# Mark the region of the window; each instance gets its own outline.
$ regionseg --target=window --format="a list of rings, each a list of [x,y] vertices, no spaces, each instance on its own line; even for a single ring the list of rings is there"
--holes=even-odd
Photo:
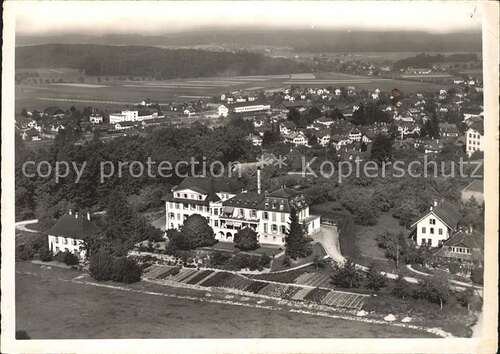
[[[281,213],[281,222],[285,222],[286,221],[285,218],[285,213]]]
[[[213,214],[216,215],[218,215],[219,209],[218,208],[214,208],[213,210]]]
[[[180,193],[175,193],[175,197],[179,198],[180,197]]]
[[[422,227],[421,231],[424,235],[426,232],[426,227]]]
[[[202,195],[199,195],[198,198],[200,200],[202,200]]]
[[[59,247],[55,247],[55,251],[57,254],[60,250],[60,248]]]
[[[285,242],[285,238],[283,237],[281,241],[283,244]]]
[[[286,227],[282,225],[280,228],[281,229],[281,233],[284,234],[286,233]]]
[[[180,208],[180,203],[175,203],[175,208],[178,209]]]
[[[63,244],[68,244],[68,240],[65,236],[63,239]]]
[[[430,229],[430,234],[434,234],[434,229],[432,226]]]
[[[244,209],[239,209],[239,217],[244,217]]]
[[[181,217],[179,216],[182,214],[177,213],[177,220],[180,220]]]
[[[264,212],[263,214],[263,218],[264,220],[268,220],[269,218],[268,212]]]
[[[431,225],[435,225],[436,224],[436,220],[432,218],[429,220],[429,222]]]
[[[252,210],[251,209],[250,214],[252,218],[256,218],[257,217],[257,213],[256,210]]]
[[[187,195],[185,192],[183,195],[183,198],[187,199]]]
[[[276,224],[272,224],[271,228],[273,233],[276,233],[278,229]]]
[[[267,223],[264,223],[263,225],[264,233],[267,233],[268,231],[268,227]]]
[[[214,226],[217,227],[219,226],[219,221],[218,220],[214,220]]]
[[[427,239],[427,243],[430,247],[432,244],[432,239],[428,238],[430,239]]]
[[[188,209],[188,204],[184,203],[183,204],[183,209]]]
[[[443,231],[442,228],[439,228],[438,230],[438,234],[441,235],[443,235]]]
[[[59,243],[59,238],[57,237],[55,237],[55,242],[56,244]]]
[[[276,221],[276,213],[272,212],[271,215],[272,221]]]

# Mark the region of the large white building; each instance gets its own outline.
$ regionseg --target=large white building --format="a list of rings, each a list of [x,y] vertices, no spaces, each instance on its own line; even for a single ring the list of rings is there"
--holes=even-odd
[[[281,246],[285,244],[285,235],[289,222],[291,208],[295,208],[300,221],[308,234],[312,234],[320,230],[320,216],[309,215],[309,208],[303,195],[293,190],[286,188],[282,188],[270,193],[238,191],[239,187],[229,180],[224,178],[200,178],[188,177],[180,184],[172,189],[171,193],[165,198],[166,216],[166,229],[180,229],[184,222],[190,215],[198,214],[206,218],[219,241],[232,242],[236,233],[242,228],[249,227],[257,231],[258,239],[261,244],[271,244]],[[260,179],[260,170],[258,174]]]
[[[460,215],[455,207],[445,202],[437,202],[435,201],[427,213],[414,223],[411,226],[414,239],[418,246],[439,247],[458,229],[458,224],[461,218]]]
[[[84,243],[84,238],[97,232],[97,227],[91,222],[89,213],[82,215],[77,212],[73,213],[70,209],[69,212],[61,217],[57,222],[48,232],[48,243],[50,251],[54,254],[67,251],[72,253],[81,260],[86,259],[86,253],[83,247]]]
[[[264,112],[270,110],[271,108],[270,104],[258,104],[255,102],[249,103],[245,102],[245,103],[234,104],[230,106],[230,109],[235,113],[247,113]]]
[[[484,143],[485,141],[484,136],[484,132],[482,122],[477,122],[477,124],[473,124],[466,132],[466,151],[468,156],[470,156],[476,151],[484,151]]]
[[[137,121],[139,116],[138,111],[134,110],[135,111],[126,110],[119,113],[113,113],[109,115],[109,120],[110,124],[113,124],[121,122],[130,121]]]

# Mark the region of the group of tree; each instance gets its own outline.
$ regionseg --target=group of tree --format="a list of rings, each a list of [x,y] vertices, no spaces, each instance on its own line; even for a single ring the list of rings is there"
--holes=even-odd
[[[168,244],[167,251],[172,254],[175,254],[179,251],[186,251],[201,247],[210,246],[214,245],[217,241],[213,230],[210,226],[205,218],[198,214],[192,214],[184,222],[180,230],[171,229],[167,231]]]
[[[354,125],[361,126],[365,126],[373,124],[379,122],[387,123],[391,121],[391,119],[387,112],[382,111],[380,107],[377,103],[369,103],[365,105],[360,103],[358,110],[353,111],[351,120]]]
[[[118,257],[114,256],[108,251],[104,249],[100,249],[90,256],[89,261],[89,274],[95,279],[99,281],[106,281],[111,280],[126,283],[132,283],[141,280],[142,270],[135,260],[125,257]]]
[[[313,106],[303,112],[299,112],[296,108],[291,108],[288,113],[287,117],[288,121],[292,122],[299,128],[305,128],[309,125],[313,123],[316,119],[320,118],[322,114],[321,110],[317,106]]]
[[[61,44],[48,44],[44,45],[20,47],[19,56],[20,60],[16,61],[16,68],[31,68],[58,67],[75,68],[90,76],[105,76],[150,77],[161,79],[216,76],[217,74],[248,75],[278,74],[307,71],[306,65],[289,59],[281,58],[274,58],[260,54],[245,51],[231,52],[220,52],[189,49],[165,49],[157,47],[137,46],[119,46],[80,44],[75,45]]]

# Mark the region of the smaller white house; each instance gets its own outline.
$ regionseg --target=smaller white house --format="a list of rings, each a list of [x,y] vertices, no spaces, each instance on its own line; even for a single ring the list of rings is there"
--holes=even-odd
[[[354,142],[358,142],[361,141],[362,137],[362,133],[359,130],[355,129],[349,133],[349,139]]]
[[[466,132],[466,152],[469,157],[476,151],[484,151],[484,131],[482,127],[482,123],[477,124],[473,124]]]
[[[293,132],[291,133],[285,137],[285,142],[290,143],[296,146],[303,146],[307,145],[307,139],[305,135],[301,132]]]
[[[329,145],[330,143],[331,138],[330,134],[326,133],[322,134],[321,133],[318,137],[318,143],[322,146],[324,147]]]
[[[457,229],[461,216],[458,211],[458,208],[445,202],[438,203],[440,202],[435,201],[427,213],[414,223],[411,225],[412,233],[417,245],[417,246],[440,247]]]
[[[219,105],[217,109],[218,115],[220,117],[227,117],[229,112],[229,109],[224,105]]]
[[[98,114],[91,114],[89,117],[89,122],[92,124],[102,124],[103,122],[103,116]]]
[[[97,227],[91,222],[89,213],[80,216],[78,212],[73,213],[70,209],[67,214],[63,215],[57,222],[48,232],[48,243],[50,251],[54,254],[67,251],[77,256],[79,260],[84,260],[86,256],[86,253],[83,247],[84,245],[84,239],[89,236],[97,234]]]

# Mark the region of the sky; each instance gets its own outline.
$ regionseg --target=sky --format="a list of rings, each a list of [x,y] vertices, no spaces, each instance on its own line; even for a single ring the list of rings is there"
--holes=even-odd
[[[328,29],[361,30],[369,29],[382,30],[420,30],[439,33],[459,31],[480,30],[480,5],[474,1],[460,2],[394,1],[380,2],[363,1],[353,2],[327,1],[260,1],[222,2],[202,1],[189,2],[101,1],[12,1],[16,18],[16,33],[29,35],[46,34],[81,33],[98,35],[103,34],[129,33],[151,35],[210,27],[257,27],[286,28],[290,27]]]

